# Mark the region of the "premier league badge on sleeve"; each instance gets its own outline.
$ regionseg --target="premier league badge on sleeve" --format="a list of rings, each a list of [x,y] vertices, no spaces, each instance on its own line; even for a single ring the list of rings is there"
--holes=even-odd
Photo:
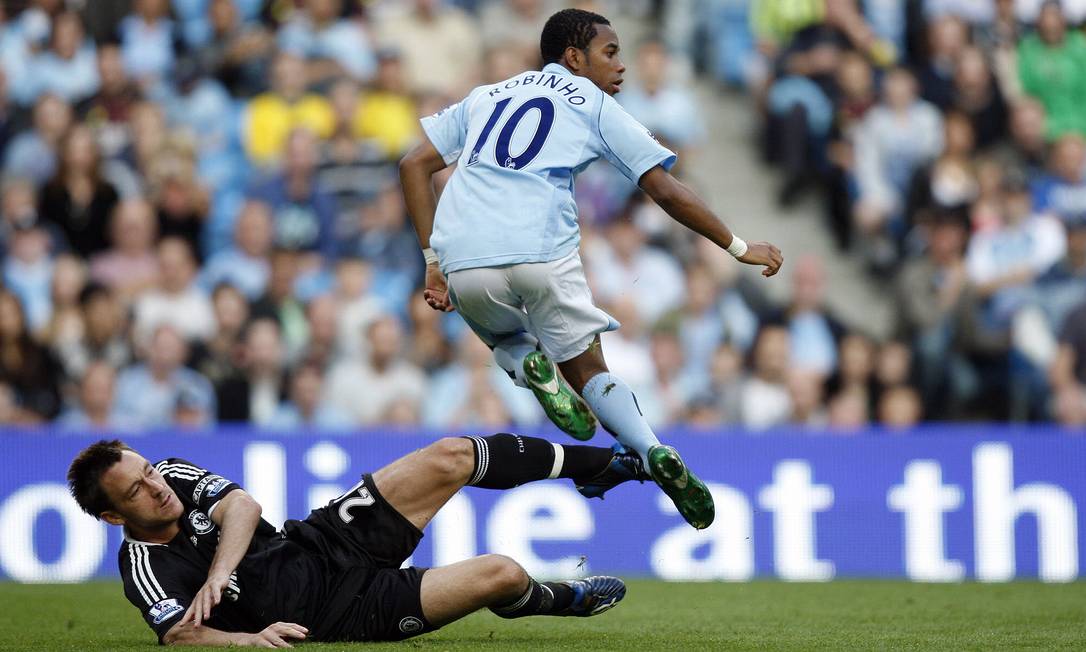
[[[158,625],[167,620],[174,615],[183,610],[176,599],[170,598],[158,602],[151,606],[149,610],[149,615],[152,619],[154,625]]]

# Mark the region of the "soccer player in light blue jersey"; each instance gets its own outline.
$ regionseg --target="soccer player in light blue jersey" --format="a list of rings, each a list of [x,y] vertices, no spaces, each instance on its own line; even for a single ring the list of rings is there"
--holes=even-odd
[[[517,384],[532,390],[555,425],[582,441],[594,435],[596,417],[647,470],[692,527],[708,528],[716,513],[708,488],[691,472],[673,447],[661,445],[643,416],[630,387],[608,371],[598,334],[618,327],[618,323],[593,303],[578,254],[579,230],[572,185],[576,175],[599,157],[607,160],[638,185],[675,220],[714,242],[741,262],[764,267],[763,276],[775,275],[784,261],[778,248],[768,243],[746,243],[732,233],[692,191],[668,173],[677,158],[612,99],[619,90],[625,68],[619,56],[618,36],[605,17],[569,8],[550,17],[541,35],[542,71],[527,71],[500,83],[477,87],[465,99],[421,121],[426,139],[405,156],[399,167],[404,194],[427,264],[425,298],[433,309],[459,312]],[[437,202],[431,175],[452,164],[458,165]],[[585,487],[582,494],[602,497],[601,489]]]

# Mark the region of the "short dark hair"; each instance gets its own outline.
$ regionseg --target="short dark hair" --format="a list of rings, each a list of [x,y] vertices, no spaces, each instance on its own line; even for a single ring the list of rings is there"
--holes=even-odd
[[[101,487],[100,478],[108,469],[121,460],[123,451],[133,451],[133,449],[119,439],[109,440],[100,440],[82,450],[71,463],[67,476],[70,493],[84,512],[98,519],[104,511],[114,509],[112,503]]]
[[[568,47],[574,47],[581,50],[586,50],[590,42],[597,34],[596,25],[610,25],[610,21],[601,15],[592,12],[576,9],[565,9],[556,13],[549,18],[542,31],[540,43],[541,56],[544,64],[559,62]]]

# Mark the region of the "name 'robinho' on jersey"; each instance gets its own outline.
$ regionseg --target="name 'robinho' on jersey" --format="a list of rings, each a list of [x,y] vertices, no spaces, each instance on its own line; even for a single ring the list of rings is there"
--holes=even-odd
[[[658,164],[669,170],[676,160],[675,154],[657,142],[649,131],[589,80],[575,75],[555,62],[538,71],[527,71],[502,82],[475,88],[464,100],[420,121],[424,132],[447,164],[458,164],[439,201],[430,243],[439,257],[442,270],[447,273],[461,269],[556,260],[572,252],[579,245],[578,215],[573,193],[574,177],[592,162],[603,156],[634,182]]]

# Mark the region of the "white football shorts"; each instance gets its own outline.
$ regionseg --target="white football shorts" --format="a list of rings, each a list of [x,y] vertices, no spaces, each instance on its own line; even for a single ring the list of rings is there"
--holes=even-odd
[[[553,261],[466,269],[451,272],[447,278],[452,303],[474,332],[492,349],[505,338],[527,331],[538,339],[543,352],[555,362],[564,362],[583,353],[599,333],[617,329],[620,324],[607,313],[594,305],[578,251],[574,251],[564,257]]]

